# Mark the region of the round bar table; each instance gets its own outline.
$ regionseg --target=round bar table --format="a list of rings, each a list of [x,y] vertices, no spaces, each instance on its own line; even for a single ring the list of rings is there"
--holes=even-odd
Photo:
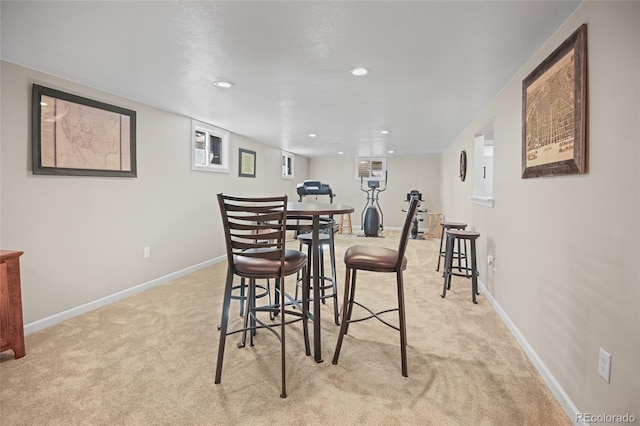
[[[314,355],[315,361],[319,363],[323,361],[321,353],[321,332],[320,315],[321,301],[319,275],[319,246],[320,216],[330,216],[350,213],[354,212],[354,207],[349,205],[308,202],[287,202],[287,216],[298,217],[307,217],[312,219],[312,254],[313,298],[313,317],[314,339]],[[289,229],[295,229],[294,226]]]

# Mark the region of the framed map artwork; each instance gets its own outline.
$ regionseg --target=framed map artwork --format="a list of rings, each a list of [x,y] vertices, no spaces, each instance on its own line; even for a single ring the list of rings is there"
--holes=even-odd
[[[533,71],[523,80],[522,97],[523,101],[522,158],[522,178],[586,173],[587,165],[586,141],[587,137],[587,25],[583,24]]]
[[[117,177],[136,177],[136,112],[134,111],[34,84],[32,95],[32,160],[33,174],[40,175],[106,176]]]

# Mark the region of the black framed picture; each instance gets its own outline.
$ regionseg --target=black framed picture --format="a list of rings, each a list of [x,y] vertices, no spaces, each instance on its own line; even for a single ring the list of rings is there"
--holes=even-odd
[[[32,160],[33,174],[40,175],[106,176],[113,177],[136,177],[136,112],[131,110],[34,84],[32,95]]]
[[[241,148],[239,148],[239,177],[249,177],[256,178],[256,152]]]

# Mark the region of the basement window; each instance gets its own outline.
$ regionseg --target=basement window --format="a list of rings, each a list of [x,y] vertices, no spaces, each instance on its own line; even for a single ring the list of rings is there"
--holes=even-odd
[[[230,132],[205,123],[194,120],[192,122],[192,170],[219,172],[229,173],[229,146]]]
[[[365,180],[383,180],[386,176],[386,158],[382,157],[383,158],[355,158],[355,179],[358,180],[362,179]]]
[[[294,179],[294,155],[284,151],[282,151],[281,154],[282,178],[283,179]]]

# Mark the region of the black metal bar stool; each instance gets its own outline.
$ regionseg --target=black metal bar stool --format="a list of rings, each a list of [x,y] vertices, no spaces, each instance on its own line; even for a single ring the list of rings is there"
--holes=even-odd
[[[337,292],[337,283],[334,238],[334,229],[327,229],[328,232],[319,234],[318,247],[320,269],[319,276],[320,282],[321,300],[324,305],[326,298],[333,298],[334,314],[334,320],[336,325],[340,325],[339,318]],[[312,235],[308,233],[298,235],[298,239],[301,245],[307,245],[307,251],[308,271],[311,271],[312,253]],[[323,253],[326,246],[329,246],[330,256],[330,260],[331,276],[325,275],[324,257]],[[298,288],[296,287],[295,299],[298,299]],[[313,277],[309,273],[309,282],[311,282]]]
[[[436,271],[440,270],[441,259],[445,257],[445,252],[443,249],[443,243],[446,236],[448,230],[462,230],[466,229],[467,225],[466,223],[452,222],[441,222],[442,231],[440,241],[439,256]],[[468,267],[467,258],[466,244],[464,244],[461,251],[460,245],[460,241],[458,241],[458,248],[457,252],[454,248],[453,255],[453,259],[456,259],[459,271],[463,270],[462,263],[463,258],[465,263],[464,269]]]
[[[444,267],[444,280],[442,297],[446,297],[446,291],[450,289],[451,279],[453,275],[471,278],[472,282],[472,300],[475,305],[477,302],[476,297],[479,293],[478,291],[477,278],[479,274],[477,269],[476,248],[476,239],[480,236],[479,232],[456,229],[449,229],[446,234],[446,243]],[[461,267],[459,264],[457,268],[453,267],[454,249],[455,240],[458,240],[458,248],[461,241],[465,248],[467,239],[470,243],[471,267]],[[464,273],[454,273],[453,269],[464,270]]]

